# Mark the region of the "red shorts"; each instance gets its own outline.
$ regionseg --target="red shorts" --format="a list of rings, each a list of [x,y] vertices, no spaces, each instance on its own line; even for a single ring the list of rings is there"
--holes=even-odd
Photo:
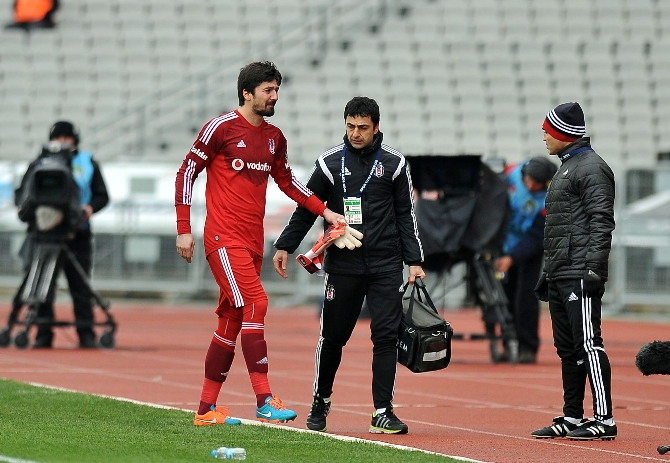
[[[221,311],[227,306],[231,306],[239,308],[262,300],[266,300],[267,296],[261,283],[260,276],[263,257],[245,248],[239,247],[223,247],[209,254],[207,258],[212,273],[220,289],[219,307],[217,309],[217,314],[221,315]]]

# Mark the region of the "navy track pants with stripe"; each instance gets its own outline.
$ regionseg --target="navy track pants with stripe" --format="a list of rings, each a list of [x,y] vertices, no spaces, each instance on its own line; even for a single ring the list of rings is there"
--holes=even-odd
[[[564,397],[563,413],[567,417],[582,418],[584,414],[584,402],[586,379],[588,375],[593,399],[593,415],[596,420],[602,421],[612,417],[611,383],[611,369],[609,360],[604,348],[601,332],[601,297],[589,297],[582,294],[582,279],[577,279],[549,281],[549,303],[554,341],[554,345],[561,360]]]

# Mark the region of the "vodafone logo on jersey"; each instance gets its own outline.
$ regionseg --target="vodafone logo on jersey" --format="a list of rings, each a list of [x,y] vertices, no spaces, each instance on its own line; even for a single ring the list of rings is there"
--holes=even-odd
[[[254,170],[269,172],[271,171],[271,167],[269,164],[265,163],[262,164],[259,162],[255,163],[247,163],[247,168]]]
[[[262,163],[258,162],[256,163],[246,163],[246,167],[251,170],[255,170],[259,171],[270,172],[272,166],[267,163]],[[232,161],[232,168],[237,171],[242,170],[245,166],[245,162],[241,159],[237,158]]]

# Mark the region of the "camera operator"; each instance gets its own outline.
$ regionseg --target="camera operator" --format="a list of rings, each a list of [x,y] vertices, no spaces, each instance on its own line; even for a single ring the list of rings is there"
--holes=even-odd
[[[92,266],[92,235],[89,218],[108,204],[109,199],[105,183],[98,164],[89,153],[78,149],[80,139],[78,129],[69,121],[58,121],[50,129],[48,140],[71,146],[70,166],[73,178],[79,188],[81,207],[81,220],[72,238],[67,241],[67,246],[89,278]],[[61,265],[65,273],[73,303],[80,348],[96,348],[96,337],[92,328],[94,320],[91,295],[86,283],[77,272],[73,264],[64,258],[55,273],[46,301],[38,306],[37,315],[39,319],[54,319],[53,305],[55,285]],[[45,149],[29,166],[19,188],[15,192],[15,201],[18,208],[32,171],[42,164],[49,152]],[[53,340],[53,333],[51,324],[39,324],[33,348],[51,348]],[[25,265],[29,268],[35,244],[33,234],[36,225],[29,222],[28,235],[21,252]],[[21,306],[21,287],[14,300],[15,305]]]

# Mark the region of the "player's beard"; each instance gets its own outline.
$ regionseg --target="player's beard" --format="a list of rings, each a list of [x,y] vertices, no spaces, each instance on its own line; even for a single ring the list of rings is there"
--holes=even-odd
[[[266,105],[254,107],[254,111],[259,115],[265,117],[270,117],[274,115],[275,111],[274,109],[274,105],[264,104]]]

